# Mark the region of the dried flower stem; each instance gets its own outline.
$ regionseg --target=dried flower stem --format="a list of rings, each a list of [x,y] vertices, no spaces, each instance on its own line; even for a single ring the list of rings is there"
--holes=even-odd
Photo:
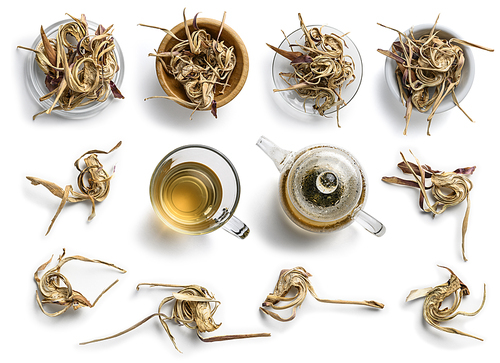
[[[197,332],[199,339],[205,342],[210,342],[249,338],[271,336],[267,333],[228,335],[205,338],[200,334],[206,332],[211,332],[219,328],[221,324],[216,324],[213,317],[220,303],[219,301],[215,299],[214,295],[205,288],[198,285],[180,285],[151,283],[142,283],[136,286],[139,291],[140,286],[176,288],[181,288],[181,290],[171,296],[164,298],[159,305],[158,312],[150,315],[141,321],[129,328],[123,331],[108,337],[85,342],[79,344],[83,345],[111,339],[122,335],[133,330],[157,315],[161,323],[176,349],[181,352],[178,348],[167,324],[168,321],[173,321]],[[160,311],[168,302],[173,302],[173,308],[171,317]]]
[[[308,292],[319,302],[337,304],[349,304],[362,305],[376,308],[383,309],[384,304],[374,301],[359,301],[339,300],[319,299],[309,280],[310,274],[302,267],[296,267],[292,269],[285,269],[280,272],[279,278],[273,292],[268,295],[260,310],[264,313],[279,321],[284,322],[293,320],[296,315],[296,311],[302,304]],[[272,308],[278,310],[282,310],[292,308],[292,314],[287,318],[283,318],[278,314],[268,310],[263,307]],[[298,291],[293,297],[286,297],[293,287]],[[282,302],[288,302],[284,305],[276,305]]]

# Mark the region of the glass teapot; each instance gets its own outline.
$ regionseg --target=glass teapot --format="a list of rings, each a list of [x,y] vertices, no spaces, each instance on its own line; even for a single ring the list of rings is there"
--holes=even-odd
[[[342,149],[331,145],[321,144],[309,146],[297,152],[293,152],[282,149],[262,135],[256,144],[271,158],[280,173],[279,188],[280,202],[285,213],[294,223],[306,230],[314,232],[328,232],[342,229],[356,221],[372,234],[380,237],[386,232],[383,224],[362,210],[365,203],[367,185],[364,173],[356,159],[349,153]]]

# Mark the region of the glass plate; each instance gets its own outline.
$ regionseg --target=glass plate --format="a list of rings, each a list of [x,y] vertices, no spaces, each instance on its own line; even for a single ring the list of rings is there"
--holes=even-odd
[[[316,117],[323,117],[313,107],[316,101],[312,100],[304,100],[294,91],[282,91],[274,93],[274,98],[281,108],[287,111],[292,110],[291,114],[295,116]],[[359,52],[357,48],[350,38],[344,35],[343,38],[348,47],[344,47],[344,55],[350,56],[354,63],[354,71],[355,79],[348,87],[343,86],[341,95],[346,103],[339,108],[341,109],[347,105],[355,96],[361,84],[363,69],[362,60]],[[290,60],[276,53],[275,53],[272,63],[272,76],[273,84],[275,89],[281,89],[289,87],[287,83],[279,76],[280,72],[293,72],[293,68],[290,64]],[[279,46],[280,49],[290,51],[290,47],[288,43],[293,44],[304,44],[303,31],[299,28],[287,36],[288,40],[284,39]],[[330,26],[325,26],[309,25],[306,29],[317,28],[321,28],[322,34],[334,34],[341,37],[344,33]],[[333,107],[325,112],[325,115],[330,117],[337,111],[337,107]]]
[[[49,109],[54,100],[54,96],[47,100],[40,101],[40,98],[49,92],[45,85],[45,75],[36,62],[35,57],[35,53],[31,51],[27,51],[28,55],[26,58],[26,83],[30,93],[43,110]],[[114,97],[112,95],[103,102],[95,102],[69,111],[59,110],[53,110],[52,113],[70,119],[80,119],[92,117],[103,110],[113,101]],[[119,89],[122,83],[124,74],[124,61],[121,49],[115,37],[113,37],[115,45],[114,51],[119,69],[114,76],[113,81]],[[49,39],[56,38],[59,26],[73,21],[73,19],[67,19],[55,23],[44,29],[46,34]],[[90,33],[94,34],[99,25],[91,21],[87,21]],[[35,49],[41,41],[40,34],[35,40],[31,49]]]

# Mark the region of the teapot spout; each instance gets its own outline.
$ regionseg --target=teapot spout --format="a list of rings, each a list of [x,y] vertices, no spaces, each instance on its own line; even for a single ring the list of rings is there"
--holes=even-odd
[[[266,154],[268,156],[272,159],[275,165],[280,173],[285,169],[291,158],[292,152],[287,150],[285,150],[279,147],[267,138],[265,136],[261,136],[257,142],[256,145],[262,149]]]

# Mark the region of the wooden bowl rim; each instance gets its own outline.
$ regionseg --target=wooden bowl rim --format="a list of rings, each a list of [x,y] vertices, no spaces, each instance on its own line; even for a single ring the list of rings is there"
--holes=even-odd
[[[236,40],[236,44],[228,44],[241,51],[243,59],[237,59],[237,62],[242,62],[243,66],[240,78],[237,84],[231,84],[229,91],[222,96],[222,98],[217,100],[217,109],[227,104],[237,96],[246,82],[249,70],[249,61],[247,49],[243,41],[236,31],[225,23],[221,37],[222,40],[226,40],[223,36],[224,32],[228,32]],[[157,78],[164,92],[169,96],[174,96],[175,94],[170,88],[166,81],[164,77],[162,77],[163,67],[160,61],[156,59],[156,68]],[[211,25],[220,27],[221,21],[209,18],[197,18],[197,24],[199,28],[203,28],[204,25]],[[173,38],[170,34],[166,34],[162,40],[158,49],[158,53],[164,51],[166,46]],[[184,22],[181,22],[170,30],[174,34],[175,34],[184,29]],[[193,19],[188,19],[187,23],[189,27],[192,27]],[[193,108],[178,102],[176,102],[180,105],[189,109],[195,109]]]

